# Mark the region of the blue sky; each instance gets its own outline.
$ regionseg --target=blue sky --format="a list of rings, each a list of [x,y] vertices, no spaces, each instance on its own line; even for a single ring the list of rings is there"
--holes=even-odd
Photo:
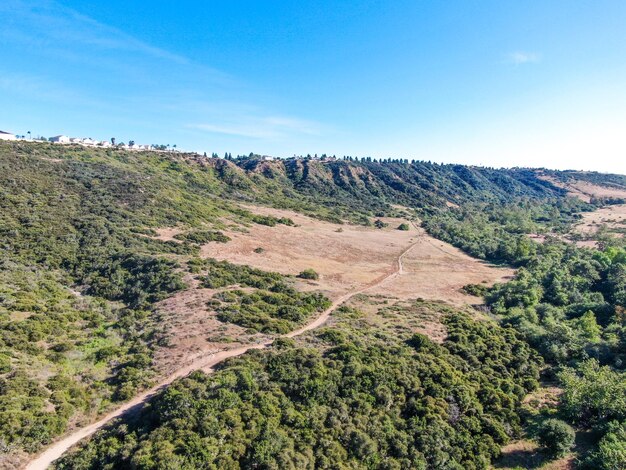
[[[47,135],[61,134],[146,143],[176,144],[181,148],[206,152],[257,153],[284,156],[308,153],[408,158],[499,166],[539,166],[626,172],[626,1],[406,1],[167,1],[39,1],[1,0],[0,5],[0,130]]]

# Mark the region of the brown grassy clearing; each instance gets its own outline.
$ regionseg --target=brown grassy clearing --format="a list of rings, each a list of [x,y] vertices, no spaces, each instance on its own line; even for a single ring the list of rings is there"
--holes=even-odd
[[[542,453],[537,443],[528,439],[524,439],[513,442],[502,448],[502,456],[494,463],[493,468],[510,470],[519,469],[544,470],[573,470],[578,468],[577,463],[578,458],[591,448],[591,440],[589,432],[577,431],[575,443],[573,450],[565,456],[551,461],[546,455]]]
[[[465,255],[459,250],[427,235],[423,229],[412,226],[409,231],[397,230],[398,225],[407,220],[388,218],[382,219],[390,225],[384,229],[324,222],[289,211],[255,207],[249,209],[259,214],[291,218],[297,226],[278,225],[274,227],[252,224],[243,231],[237,227],[223,230],[232,240],[227,243],[208,243],[201,248],[201,256],[225,260],[287,275],[296,275],[304,269],[313,268],[321,275],[318,281],[294,280],[297,289],[307,291],[321,291],[332,300],[369,285],[394,270],[398,255],[409,246],[415,245],[403,258],[402,273],[389,278],[381,285],[367,291],[368,296],[386,296],[389,304],[421,298],[427,300],[444,301],[456,306],[481,303],[481,299],[464,294],[460,288],[469,283],[487,283],[501,282],[513,275],[513,270],[491,266]],[[188,275],[187,282],[191,287],[162,302],[158,307],[167,337],[167,346],[157,350],[155,360],[158,372],[166,374],[202,355],[268,340],[267,336],[259,334],[249,335],[239,326],[221,323],[206,304],[216,290],[198,288],[192,277]],[[440,324],[433,317],[427,323],[422,317],[423,327],[413,325],[416,331],[421,331],[440,341],[445,335]],[[265,249],[261,254],[253,251],[259,247]]]
[[[176,239],[175,236],[184,232],[184,230],[180,228],[176,227],[165,227],[156,229],[157,235],[153,237],[149,237],[162,241],[167,241],[180,242],[180,240]]]
[[[402,249],[414,242],[418,244],[404,257],[404,274],[371,292],[392,295],[402,299],[415,299],[442,300],[458,305],[480,301],[459,292],[460,288],[469,283],[491,283],[504,281],[514,274],[512,270],[493,266],[470,257],[452,246],[431,237],[421,228],[412,227],[409,231],[396,230],[397,226],[407,220],[394,218],[382,218],[389,226],[382,229],[349,225],[339,225],[321,221],[288,211],[260,208],[255,208],[256,213],[292,218],[298,227],[283,226],[269,227],[257,225],[250,226],[247,233],[225,231],[233,240],[226,244],[206,244],[202,250],[202,255],[241,264],[246,264],[262,269],[295,275],[304,269],[313,268],[320,274],[320,281],[305,283],[298,288],[319,290],[332,298],[354,288],[367,283],[387,272],[392,261]],[[264,248],[264,253],[254,253],[256,247]]]
[[[541,173],[537,175],[539,179],[550,182],[555,186],[567,190],[568,195],[572,197],[576,197],[586,202],[590,202],[592,197],[600,198],[604,197],[608,198],[612,197],[619,198],[626,198],[626,188],[623,189],[615,187],[603,186],[596,185],[582,180],[577,180],[566,183],[563,182]]]
[[[400,300],[395,297],[368,293],[353,297],[346,305],[355,309],[362,314],[359,320],[370,327],[391,333],[398,337],[410,338],[413,334],[418,333],[426,335],[435,342],[441,343],[446,339],[447,333],[445,326],[441,322],[441,317],[452,311],[450,305],[444,302],[432,302],[421,299],[415,300]],[[472,309],[466,308],[467,313],[475,317],[480,314]],[[328,323],[333,324],[332,320]]]
[[[154,361],[160,376],[168,376],[181,366],[189,363],[199,357],[226,349],[237,347],[254,342],[268,340],[266,336],[259,334],[251,335],[246,333],[245,329],[237,325],[221,322],[216,318],[216,313],[207,307],[206,303],[218,292],[225,289],[211,289],[198,287],[198,282],[190,275],[186,275],[185,280],[189,288],[179,292],[158,304],[157,308],[160,319],[162,333],[165,339],[164,344],[155,351]]]
[[[606,226],[609,232],[618,229],[626,229],[626,204],[621,204],[604,207],[592,212],[583,213],[581,222],[575,226],[574,231],[584,235],[592,235],[598,232],[602,226]],[[623,234],[619,233],[615,235],[623,236]]]

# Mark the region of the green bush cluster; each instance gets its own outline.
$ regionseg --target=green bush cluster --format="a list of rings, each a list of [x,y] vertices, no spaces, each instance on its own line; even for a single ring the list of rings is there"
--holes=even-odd
[[[0,270],[0,441],[8,448],[34,452],[66,430],[69,422],[78,414],[91,415],[126,391],[125,399],[150,381],[151,351],[146,347],[152,332],[146,317],[128,309],[113,306],[101,299],[77,295],[64,286],[66,280],[58,274],[25,267],[4,260]]]
[[[557,373],[562,366],[570,366],[558,375],[565,390],[557,410],[561,416],[577,426],[593,428],[592,448],[582,460],[591,462],[590,468],[606,468],[599,463],[600,447],[615,460],[621,451],[613,443],[613,438],[604,439],[606,422],[614,422],[619,428],[624,422],[623,404],[626,358],[626,250],[619,239],[602,239],[599,249],[585,249],[553,239],[540,244],[532,242],[525,233],[566,230],[576,218],[572,210],[579,210],[580,202],[529,205],[524,202],[514,206],[485,208],[479,212],[466,207],[457,214],[438,215],[428,220],[427,227],[432,233],[453,243],[474,255],[496,262],[508,262],[520,267],[514,280],[486,290],[466,285],[466,292],[483,295],[492,312],[501,315],[503,323],[516,329],[526,341],[539,351]],[[563,452],[551,449],[559,455]]]
[[[486,467],[499,450],[519,429],[516,410],[529,384],[536,382],[538,364],[527,345],[494,325],[479,325],[461,314],[447,319],[448,328],[455,333],[441,346],[420,335],[408,343],[373,330],[327,329],[317,332],[310,342],[321,347],[296,346],[292,340],[282,341],[271,350],[254,352],[231,360],[211,376],[196,372],[160,393],[134,424],[121,424],[100,433],[76,453],[66,456],[58,465],[59,469],[168,468],[175,469],[298,468],[477,469]],[[506,369],[511,371],[509,389],[499,389],[492,381]],[[502,354],[487,361],[491,349],[497,349]],[[478,341],[482,346],[472,350],[473,341]]]
[[[274,333],[283,334],[287,333],[303,323],[315,313],[323,311],[330,306],[330,301],[320,293],[301,293],[283,284],[274,285],[275,292],[259,290],[252,293],[248,293],[238,290],[216,294],[213,298],[224,302],[217,309],[218,317],[221,321],[234,323],[243,327],[266,333]]]
[[[294,226],[295,225],[292,219],[284,217],[279,218],[271,216],[265,215],[261,215],[253,214],[251,217],[252,222],[262,225],[273,227],[279,224],[290,226]]]
[[[134,254],[126,254],[122,255],[115,255],[110,258],[92,266],[90,271],[83,280],[89,286],[86,290],[88,294],[105,298],[111,300],[119,300],[134,308],[145,307],[164,298],[169,294],[183,288],[184,284],[180,273],[173,270],[178,267],[175,262],[169,260]]]
[[[308,268],[299,273],[297,277],[308,280],[317,280],[319,279],[319,275],[314,269]]]
[[[219,231],[209,230],[196,230],[184,233],[175,235],[174,238],[192,243],[199,244],[205,244],[211,242],[227,243],[231,238]]]
[[[538,430],[538,440],[544,451],[552,458],[559,458],[564,456],[571,450],[574,445],[575,439],[575,432],[573,428],[565,422],[558,419],[552,418],[544,421],[540,426]]]
[[[327,309],[331,302],[320,294],[299,292],[289,285],[282,275],[224,261],[194,258],[189,261],[188,265],[191,271],[197,273],[202,287],[217,289],[237,286],[258,289],[252,293],[239,290],[229,290],[216,293],[208,304],[216,309],[221,321],[234,323],[246,328],[266,333],[287,333],[302,323],[313,314]]]
[[[216,289],[231,286],[250,287],[275,291],[280,291],[286,289],[283,276],[278,273],[264,271],[247,266],[234,264],[227,261],[220,261],[213,259],[204,259],[194,258],[188,262],[189,270],[200,274],[198,277],[203,287]]]

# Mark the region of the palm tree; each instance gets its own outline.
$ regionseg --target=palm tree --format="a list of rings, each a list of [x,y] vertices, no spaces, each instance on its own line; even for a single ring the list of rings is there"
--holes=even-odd
[[[29,140],[31,140],[31,131],[28,131],[27,133],[29,137]]]

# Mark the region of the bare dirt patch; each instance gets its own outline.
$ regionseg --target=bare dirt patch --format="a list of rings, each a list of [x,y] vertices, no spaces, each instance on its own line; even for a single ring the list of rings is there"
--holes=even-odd
[[[548,236],[540,234],[534,234],[534,233],[528,235],[530,239],[536,243],[542,244],[546,242]]]
[[[622,230],[626,230],[626,204],[620,204],[604,207],[592,212],[583,213],[581,221],[575,228],[575,232],[585,235],[592,235],[598,232],[604,225],[608,231]]]
[[[244,329],[236,325],[220,322],[216,317],[215,311],[207,306],[207,302],[220,290],[203,288],[198,287],[197,282],[189,275],[185,280],[190,287],[159,303],[157,307],[160,318],[164,341],[163,346],[156,349],[154,359],[158,373],[162,376],[168,376],[182,366],[188,364],[199,357],[220,351],[267,339],[265,336],[247,334]]]
[[[528,439],[524,439],[513,442],[502,448],[501,453],[501,457],[494,463],[493,468],[502,469],[516,470],[521,468],[525,469],[542,470],[573,470],[578,468],[577,462],[577,458],[590,448],[589,436],[584,433],[577,433],[576,442],[574,450],[563,457],[551,461],[541,450],[537,443]]]
[[[182,242],[174,237],[184,232],[183,228],[173,227],[164,227],[155,229],[157,235],[149,237],[161,241],[165,241]]]

